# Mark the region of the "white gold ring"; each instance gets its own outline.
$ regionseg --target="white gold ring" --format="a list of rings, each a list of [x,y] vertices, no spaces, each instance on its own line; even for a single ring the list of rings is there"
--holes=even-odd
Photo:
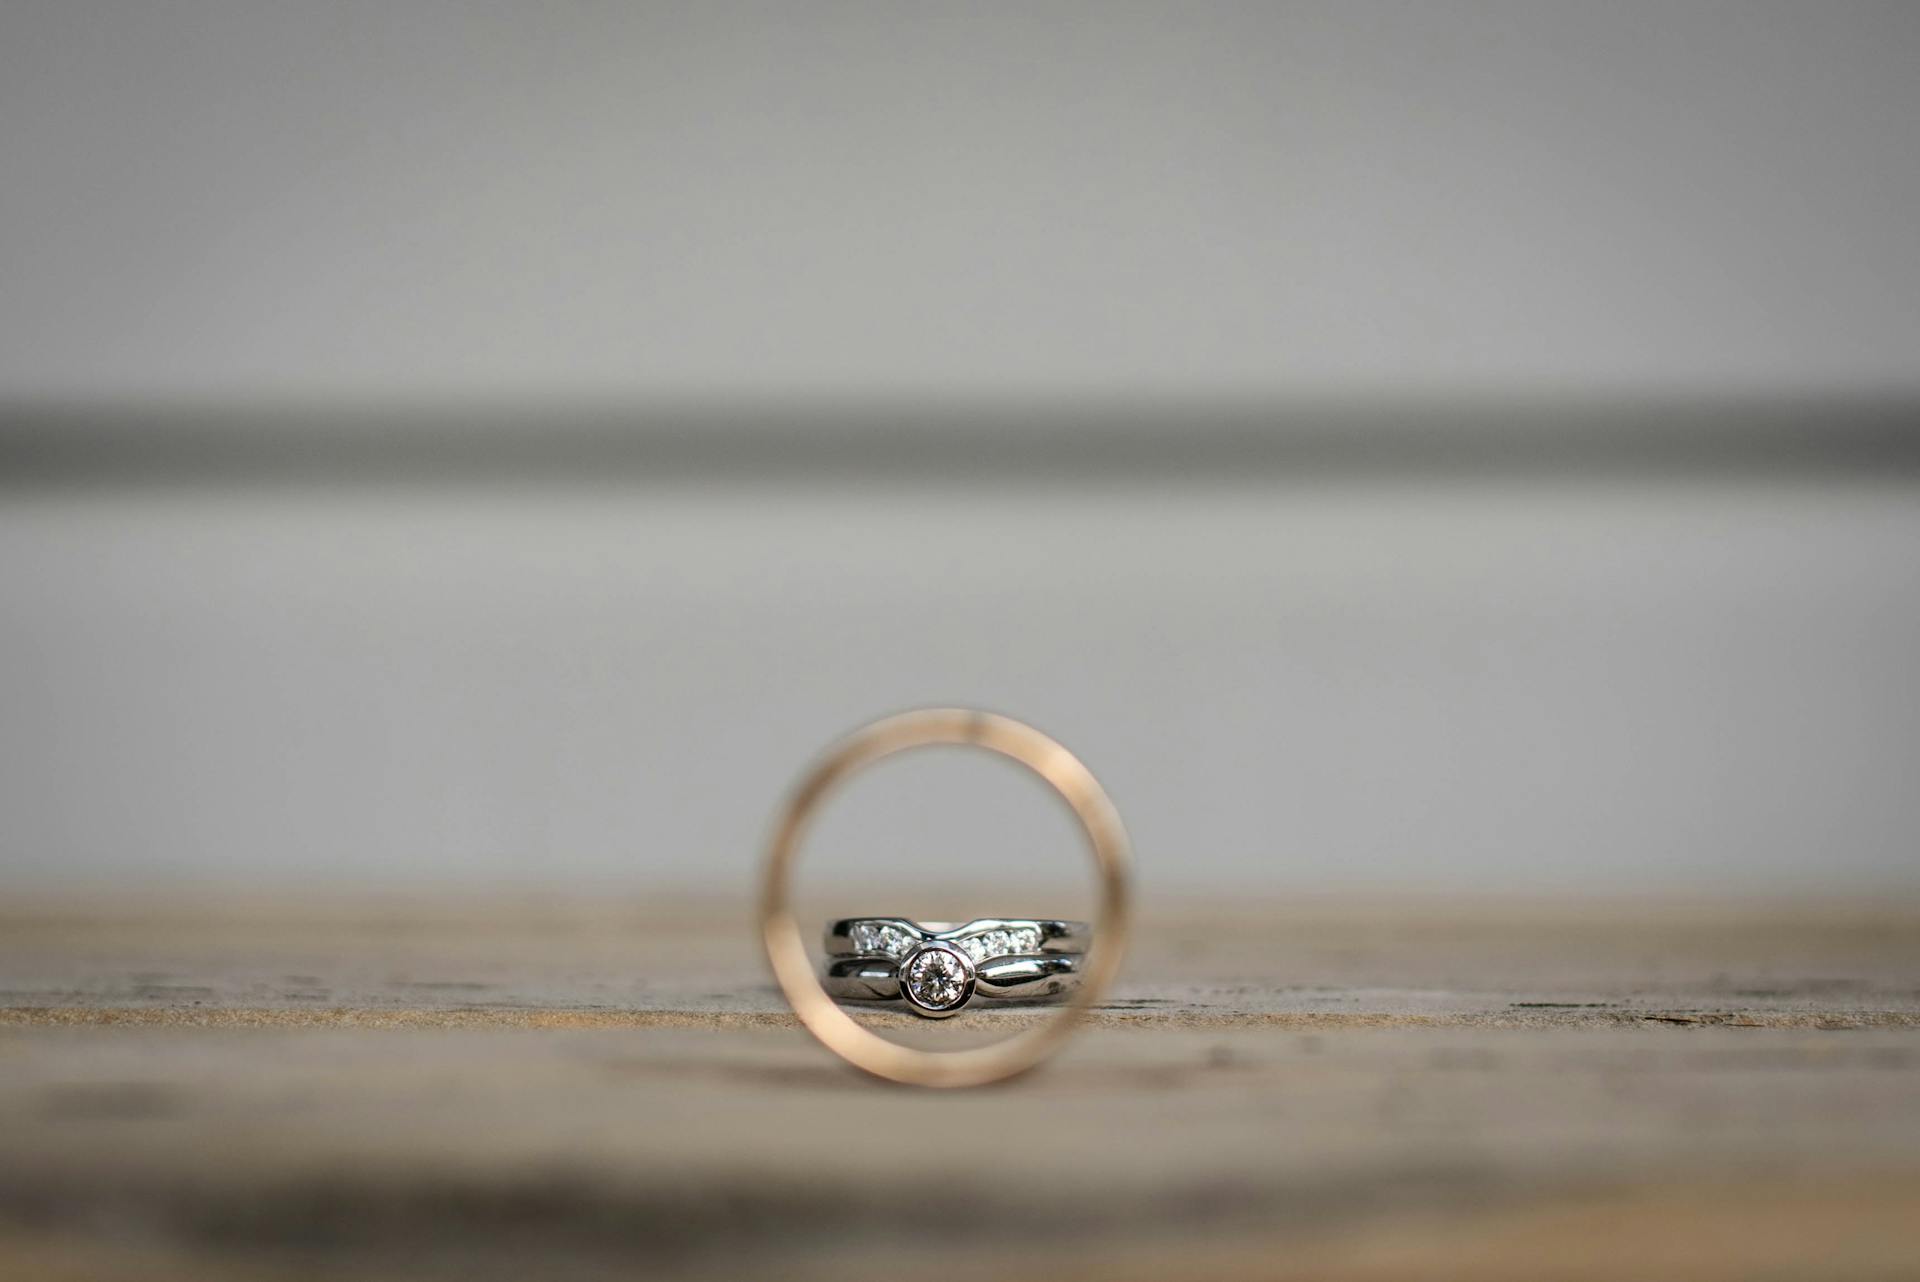
[[[999,1002],[1042,1002],[1062,998],[1079,985],[1083,954],[1092,935],[1087,923],[1049,919],[982,918],[965,923],[917,922],[903,918],[849,918],[830,923],[826,932],[827,963],[822,982],[828,994],[841,1001],[904,1001],[908,1009],[933,1019],[954,1015],[977,999]]]

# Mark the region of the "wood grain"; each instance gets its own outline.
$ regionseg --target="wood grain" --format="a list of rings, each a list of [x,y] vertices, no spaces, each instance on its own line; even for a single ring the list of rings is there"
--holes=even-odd
[[[708,902],[118,898],[12,901],[0,928],[0,1276],[104,1278],[862,1276],[909,1256],[970,1277],[1012,1269],[1062,1278],[1911,1277],[1920,1268],[1920,914],[1909,905],[1356,901],[1167,905],[1143,922],[1127,980],[1063,1058],[1003,1089],[939,1095],[877,1085],[832,1061],[791,1024],[766,978],[739,905]],[[997,1012],[933,1027],[882,1015],[889,1034],[933,1041],[986,1037],[1034,1015]]]

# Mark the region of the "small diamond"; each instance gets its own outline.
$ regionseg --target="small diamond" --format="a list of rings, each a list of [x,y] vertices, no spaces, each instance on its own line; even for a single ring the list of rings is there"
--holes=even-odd
[[[879,954],[896,959],[905,955],[916,943],[915,937],[900,927],[888,923],[858,922],[851,928],[850,945],[856,954],[867,955]]]
[[[941,1010],[957,1005],[966,995],[970,976],[966,962],[959,954],[945,948],[931,947],[919,951],[906,966],[905,978],[910,995],[919,1004],[930,1009]]]
[[[988,959],[1037,953],[1041,943],[1040,932],[1032,927],[1014,927],[1009,929],[988,931],[959,941],[958,946],[976,965]]]

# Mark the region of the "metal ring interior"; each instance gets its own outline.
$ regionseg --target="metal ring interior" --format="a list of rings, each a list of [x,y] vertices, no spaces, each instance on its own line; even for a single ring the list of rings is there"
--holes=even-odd
[[[1015,719],[967,709],[928,709],[893,716],[868,725],[834,746],[805,774],[782,808],[767,853],[760,909],[762,935],[774,975],[803,1025],[831,1051],[863,1070],[891,1081],[937,1087],[969,1087],[1007,1078],[1033,1067],[1058,1049],[1085,1011],[1102,997],[1117,972],[1127,939],[1130,891],[1128,839],[1111,800],[1085,765],[1049,736]],[[788,902],[790,875],[809,823],[830,791],[854,772],[896,752],[935,745],[976,746],[1007,756],[1037,774],[1069,805],[1087,835],[1099,875],[1099,899],[1093,941],[1084,959],[1082,984],[1051,1020],[993,1045],[951,1052],[930,1052],[896,1044],[865,1029],[837,1005],[821,985]]]

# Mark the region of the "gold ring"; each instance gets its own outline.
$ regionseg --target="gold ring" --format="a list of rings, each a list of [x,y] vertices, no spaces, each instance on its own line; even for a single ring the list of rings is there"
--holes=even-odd
[[[893,716],[867,725],[831,748],[802,778],[781,809],[767,852],[760,908],[760,928],[774,974],[801,1023],[832,1052],[867,1072],[897,1082],[938,1087],[973,1086],[1000,1080],[1030,1069],[1057,1050],[1089,1007],[1099,1000],[1117,973],[1127,940],[1130,890],[1128,840],[1112,801],[1086,766],[1048,735],[1012,718],[969,709],[926,709]],[[1101,881],[1097,917],[1079,988],[1050,1021],[990,1046],[950,1052],[928,1052],[896,1044],[863,1028],[835,1003],[816,976],[798,924],[788,905],[790,873],[809,822],[830,790],[858,770],[898,751],[937,745],[977,746],[1007,756],[1041,777],[1066,802],[1086,832]]]

